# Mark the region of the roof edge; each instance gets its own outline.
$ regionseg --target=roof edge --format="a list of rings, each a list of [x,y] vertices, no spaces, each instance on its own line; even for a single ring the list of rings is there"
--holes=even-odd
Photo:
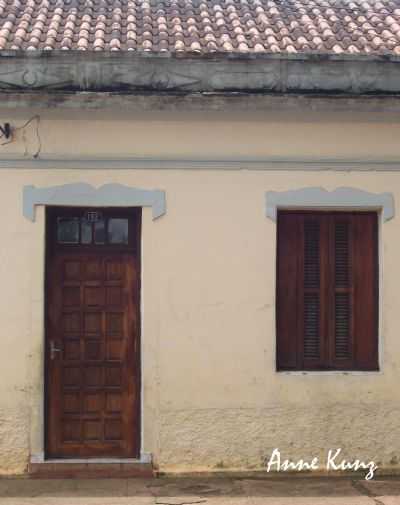
[[[43,49],[25,50],[14,50],[4,49],[0,51],[0,58],[32,59],[39,58],[54,58],[67,59],[72,56],[88,61],[99,61],[110,58],[114,60],[123,59],[133,60],[138,59],[163,59],[206,61],[251,61],[255,60],[260,61],[276,60],[289,61],[344,61],[385,62],[389,61],[396,62],[400,62],[400,56],[391,52],[381,53],[340,53],[313,51],[301,52],[241,52],[217,51],[206,53],[191,51],[162,51],[157,52],[153,51],[137,50],[131,51],[127,50],[109,51],[78,50],[76,49],[67,50],[55,49],[47,50]]]
[[[172,53],[164,54],[129,53],[125,52],[43,51],[17,52],[1,51],[0,91],[15,91],[24,92],[39,91],[56,92],[108,91],[130,93],[141,91],[154,91],[190,93],[196,92],[331,93],[364,94],[379,93],[400,94],[400,57],[388,56],[361,56],[316,54],[284,55],[215,54],[211,56],[178,56]]]

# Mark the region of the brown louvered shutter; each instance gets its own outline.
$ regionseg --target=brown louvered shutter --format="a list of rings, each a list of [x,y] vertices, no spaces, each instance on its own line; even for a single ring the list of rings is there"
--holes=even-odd
[[[320,366],[323,358],[324,348],[324,341],[323,286],[324,268],[321,259],[323,257],[324,243],[324,236],[323,223],[321,216],[313,215],[303,215],[301,218],[300,228],[301,246],[299,269],[301,286],[298,292],[299,297],[298,304],[302,309],[302,314],[299,326],[300,354],[303,368],[312,368]],[[303,259],[301,259],[301,253],[303,253]],[[303,290],[303,297],[300,296]]]
[[[277,369],[296,370],[301,366],[298,357],[297,343],[298,305],[298,268],[299,262],[296,252],[299,246],[299,225],[301,217],[294,214],[278,214],[277,282],[276,287],[277,307],[277,334],[280,336],[277,340]]]
[[[373,213],[331,213],[281,212],[278,216],[277,283],[277,369],[310,370],[314,369],[373,370],[378,369],[378,294],[377,215]]]
[[[348,368],[352,367],[354,359],[353,344],[353,320],[352,316],[353,296],[353,284],[351,264],[352,260],[351,238],[352,232],[352,215],[339,215],[330,217],[329,225],[331,236],[331,249],[333,257],[332,288],[332,323],[330,329],[331,337],[331,361],[338,368]]]
[[[378,222],[376,213],[367,213],[363,214],[354,214],[352,218],[352,275],[354,295],[353,309],[354,343],[354,362],[358,370],[375,370],[379,369],[378,358],[378,325],[379,311],[378,302],[379,298],[378,287]]]
[[[303,345],[304,359],[319,359],[320,355],[320,228],[318,220],[314,219],[306,219],[304,225],[304,305],[303,309],[304,317],[304,338]]]

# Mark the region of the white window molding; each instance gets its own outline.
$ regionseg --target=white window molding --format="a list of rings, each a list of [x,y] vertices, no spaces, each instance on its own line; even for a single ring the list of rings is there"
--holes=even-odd
[[[266,216],[275,222],[277,218],[277,211],[280,209],[313,209],[315,208],[333,210],[333,209],[360,210],[382,210],[383,221],[388,221],[394,217],[394,199],[392,193],[374,193],[355,188],[343,187],[330,191],[320,187],[307,187],[301,189],[278,192],[274,191],[269,191],[265,193],[266,201]]]
[[[23,213],[26,218],[35,222],[35,206],[40,205],[110,207],[152,207],[153,221],[166,213],[166,201],[165,192],[160,190],[148,190],[125,186],[120,184],[106,184],[98,188],[96,188],[86,183],[73,183],[64,185],[41,188],[37,188],[34,186],[24,186],[23,193]]]

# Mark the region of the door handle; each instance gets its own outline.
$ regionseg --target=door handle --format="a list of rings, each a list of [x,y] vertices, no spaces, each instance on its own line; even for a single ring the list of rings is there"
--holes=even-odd
[[[54,341],[52,340],[50,340],[50,359],[53,360],[55,359],[55,354],[58,352],[62,352],[62,349],[56,347]]]

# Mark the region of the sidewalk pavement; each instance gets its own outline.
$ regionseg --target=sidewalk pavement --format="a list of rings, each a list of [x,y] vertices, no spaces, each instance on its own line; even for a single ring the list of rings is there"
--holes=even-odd
[[[268,478],[197,477],[193,478],[183,477],[165,477],[150,479],[52,479],[0,478],[0,505],[165,505],[189,505],[193,504],[216,505],[400,505],[400,478],[377,478],[372,480],[327,477],[323,478],[311,477],[289,477],[283,478]]]

